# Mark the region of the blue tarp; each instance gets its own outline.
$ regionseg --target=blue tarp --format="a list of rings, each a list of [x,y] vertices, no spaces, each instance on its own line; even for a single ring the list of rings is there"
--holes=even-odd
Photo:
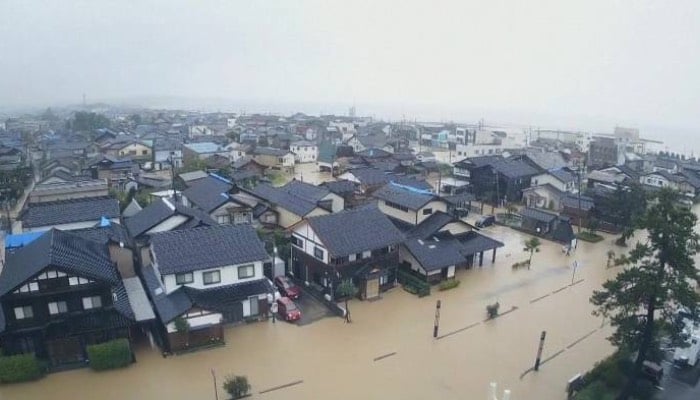
[[[27,245],[36,239],[40,236],[46,232],[26,232],[28,233],[16,234],[10,234],[5,237],[5,248],[13,248],[22,247]]]

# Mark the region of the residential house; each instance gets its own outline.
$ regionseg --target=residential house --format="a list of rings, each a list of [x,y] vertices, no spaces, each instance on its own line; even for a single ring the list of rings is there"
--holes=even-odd
[[[522,219],[521,229],[533,235],[539,236],[565,244],[570,245],[575,238],[571,224],[568,217],[561,216],[555,213],[533,208],[525,208],[520,211]]]
[[[21,166],[23,157],[22,151],[16,148],[12,147],[5,146],[0,143],[0,170],[9,170],[14,169]]]
[[[487,200],[498,200],[498,202],[519,202],[522,198],[522,190],[530,186],[532,177],[537,175],[539,171],[522,160],[493,159],[484,163],[474,163],[469,172],[473,192],[477,197]]]
[[[390,176],[383,171],[375,168],[361,167],[352,169],[340,175],[337,179],[346,180],[359,184],[360,194],[370,195],[374,191],[387,184],[390,180]]]
[[[20,227],[16,233],[27,232],[47,231],[53,228],[64,230],[71,230],[92,227],[110,221],[119,224],[120,212],[118,200],[108,197],[99,198],[84,198],[37,203],[29,203],[19,216]]]
[[[288,172],[293,170],[295,163],[295,155],[288,150],[279,149],[270,147],[256,147],[252,152],[253,159],[258,163],[268,168],[285,171]]]
[[[217,225],[216,221],[211,218],[208,214],[200,210],[188,207],[177,201],[172,198],[162,197],[156,199],[151,203],[133,216],[125,220],[125,224],[131,238],[134,239],[137,245],[142,245],[148,242],[150,235],[161,232],[184,229],[189,229],[201,226]],[[142,254],[142,262],[148,263],[147,254]]]
[[[212,142],[200,142],[196,143],[191,143],[183,144],[182,148],[183,162],[184,164],[188,164],[196,160],[204,160],[214,155],[222,156],[228,158],[229,154],[228,150],[225,147]]]
[[[562,192],[575,193],[578,191],[577,184],[578,179],[575,173],[567,168],[562,168],[558,169],[551,169],[534,176],[531,179],[531,186],[546,185],[550,185]]]
[[[105,154],[117,158],[128,158],[137,161],[153,161],[153,149],[151,144],[145,141],[133,139],[129,140],[109,142],[101,146],[101,151]]]
[[[106,197],[109,193],[108,185],[106,179],[81,179],[61,180],[55,175],[37,183],[29,194],[28,199],[29,203],[40,203],[85,198]]]
[[[294,180],[281,187],[273,187],[267,184],[259,184],[253,190],[245,191],[262,200],[261,206],[254,209],[254,214],[264,214],[269,218],[269,210],[274,211],[277,217],[275,223],[284,228],[288,228],[305,218],[337,212],[344,208],[344,202],[343,198],[331,192],[326,188],[312,185]]]
[[[189,187],[198,181],[209,177],[208,173],[202,170],[193,171],[184,173],[180,173],[177,178],[178,182],[185,187]]]
[[[290,143],[290,150],[294,155],[296,163],[309,163],[316,162],[318,158],[319,152],[318,146],[314,143],[309,141],[298,141]]]
[[[263,264],[271,259],[252,225],[219,225],[152,234],[150,248],[152,264],[144,268],[144,274],[151,297],[161,323],[166,351],[175,351],[194,344],[208,344],[210,339],[224,340],[221,324],[236,323],[259,317],[268,313],[268,295],[272,296],[274,290],[270,282],[263,274]],[[179,334],[175,321],[178,317],[184,319],[189,325],[188,339]]]
[[[183,204],[197,208],[203,211],[220,224],[231,224],[252,223],[253,218],[252,208],[245,203],[239,202],[230,193],[234,187],[231,182],[215,174],[212,174],[208,177],[197,181],[183,192]]]
[[[430,217],[434,212],[447,212],[447,203],[431,192],[393,182],[391,182],[376,191],[371,195],[378,200],[377,205],[382,212],[393,219],[401,221],[403,223],[411,225],[418,225],[426,219]]]
[[[363,299],[379,298],[380,292],[392,288],[396,280],[396,271],[398,264],[398,246],[404,239],[403,235],[379,209],[373,206],[366,206],[360,208],[327,215],[306,218],[292,227],[292,262],[291,273],[300,280],[320,284],[331,297],[335,299],[335,289],[342,279],[352,279],[359,289],[359,296]]]
[[[692,200],[700,194],[700,179],[695,176],[691,173],[670,173],[663,169],[641,176],[640,181],[646,189],[657,190],[665,187],[669,187],[677,191]]]
[[[105,179],[110,187],[119,190],[124,191],[128,181],[132,179],[139,171],[138,165],[134,164],[130,158],[118,158],[108,155],[102,155],[88,164],[88,169],[93,179]]]
[[[130,338],[129,330],[137,322],[125,286],[106,245],[82,237],[74,233],[51,229],[25,246],[9,254],[0,276],[0,341],[5,354],[33,353],[39,358],[48,361],[51,366],[84,363],[87,359],[86,346],[120,338]]]

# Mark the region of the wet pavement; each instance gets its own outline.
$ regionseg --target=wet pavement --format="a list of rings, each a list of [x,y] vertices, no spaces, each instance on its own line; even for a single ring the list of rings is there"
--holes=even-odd
[[[532,269],[512,270],[511,265],[526,258],[522,248],[524,234],[497,225],[482,232],[506,243],[498,252],[496,263],[492,265],[488,256],[483,267],[457,271],[460,287],[442,293],[434,287],[432,296],[418,298],[398,288],[385,293],[379,302],[350,301],[354,322],[346,325],[340,317],[322,318],[308,325],[264,322],[227,328],[225,347],[163,359],[157,351],[143,346],[137,352],[137,363],[123,370],[98,373],[86,369],[53,374],[37,382],[0,387],[0,399],[20,400],[42,398],[49,393],[54,400],[99,397],[103,399],[199,399],[214,398],[211,370],[215,371],[220,384],[226,374],[246,374],[253,386],[254,399],[307,399],[320,397],[383,399],[455,399],[485,398],[489,383],[494,381],[513,392],[511,399],[563,399],[566,380],[584,371],[613,351],[605,338],[609,333],[609,327],[600,328],[602,320],[591,315],[590,295],[605,279],[614,275],[617,270],[605,268],[606,252],[612,245],[612,236],[598,244],[581,243],[576,253],[569,257],[562,254],[558,244],[544,242],[541,252],[534,255]],[[548,331],[543,354],[544,363],[539,372],[527,372],[534,364],[540,333],[544,330]],[[442,300],[439,339],[432,338],[436,300]],[[486,321],[486,304],[500,302],[502,317]],[[578,260],[580,264],[572,286],[572,260]]]

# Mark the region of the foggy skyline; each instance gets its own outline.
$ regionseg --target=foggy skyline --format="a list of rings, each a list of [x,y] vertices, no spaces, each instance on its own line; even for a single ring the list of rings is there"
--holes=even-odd
[[[460,120],[484,117],[527,123],[537,121],[574,127],[661,126],[694,129],[700,121],[697,110],[700,62],[700,4],[692,1],[660,2],[638,1],[530,2],[360,2],[286,1],[282,2],[166,1],[124,2],[112,1],[3,1],[0,5],[0,106],[45,106],[80,103],[84,92],[90,101],[131,102],[158,97],[230,104],[232,110],[261,107],[275,112],[294,108],[314,114],[325,110],[344,113],[354,102],[360,114]]]

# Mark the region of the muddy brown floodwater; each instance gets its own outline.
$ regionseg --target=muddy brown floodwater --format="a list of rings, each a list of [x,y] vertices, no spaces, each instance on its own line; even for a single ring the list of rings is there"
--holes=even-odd
[[[371,302],[351,301],[353,323],[347,325],[339,318],[327,318],[301,327],[285,323],[264,322],[227,328],[225,347],[162,359],[158,352],[145,346],[137,349],[135,364],[123,370],[98,373],[85,369],[52,374],[36,382],[0,387],[0,399],[24,400],[50,397],[55,400],[92,399],[215,399],[211,371],[215,371],[219,383],[219,398],[226,398],[220,385],[226,374],[246,374],[253,387],[253,399],[307,399],[326,398],[349,399],[487,399],[489,382],[497,382],[500,394],[505,387],[512,391],[512,400],[564,399],[565,382],[576,373],[583,372],[613,351],[606,339],[610,332],[609,326],[601,327],[602,319],[591,315],[592,308],[588,300],[592,291],[617,272],[616,268],[606,269],[606,252],[613,247],[611,235],[599,244],[580,243],[575,253],[568,257],[562,254],[561,246],[546,242],[534,256],[532,269],[512,270],[510,265],[527,257],[522,248],[523,235],[507,228],[491,226],[486,233],[505,242],[506,247],[499,250],[495,265],[487,258],[484,267],[458,271],[459,288],[443,292],[435,290],[430,297],[418,298],[398,288],[384,294],[382,300]],[[521,375],[534,365],[540,334],[544,329],[547,333],[543,356],[544,362],[539,371]],[[439,340],[432,337],[435,302],[442,300]],[[486,322],[485,306],[495,301],[499,301],[503,316]],[[574,280],[579,282],[571,287],[574,259],[580,263]],[[266,390],[296,382],[297,384],[271,391]]]

